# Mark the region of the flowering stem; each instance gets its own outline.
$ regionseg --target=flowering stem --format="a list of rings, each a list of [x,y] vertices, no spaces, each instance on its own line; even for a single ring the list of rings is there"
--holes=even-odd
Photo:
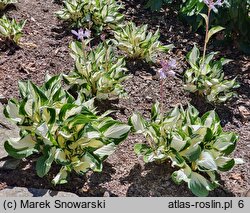
[[[208,7],[208,17],[207,15],[208,19],[206,22],[206,31],[205,40],[203,52],[202,64],[202,68],[204,65],[206,52],[208,40],[209,26],[210,15],[211,13],[211,9],[212,8]]]
[[[163,113],[163,100],[164,92],[163,87],[164,79],[161,79],[160,82],[160,91],[161,101],[160,106],[161,104],[160,109],[161,113]]]

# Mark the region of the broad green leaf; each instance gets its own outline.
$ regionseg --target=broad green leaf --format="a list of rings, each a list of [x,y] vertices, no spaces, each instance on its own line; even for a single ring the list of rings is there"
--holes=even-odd
[[[88,162],[79,162],[78,164],[74,165],[74,170],[79,174],[83,174],[87,172],[90,166]]]
[[[37,175],[40,177],[44,177],[49,171],[54,160],[56,148],[54,147],[52,147],[46,146],[44,150],[44,154],[38,159],[36,163],[36,167]]]
[[[199,197],[204,197],[208,196],[210,190],[212,190],[211,184],[210,184],[208,180],[207,180],[201,175],[195,172],[192,172],[190,178],[190,182],[189,180],[188,186],[194,195],[198,196]]]
[[[151,121],[156,121],[158,118],[160,114],[160,106],[159,102],[157,102],[152,106],[151,113]]]
[[[202,151],[201,147],[198,145],[193,145],[195,146],[191,146],[187,149],[185,149],[179,153],[181,154],[181,155],[187,158],[190,162],[194,162],[195,161],[199,158]]]
[[[55,160],[60,162],[61,163],[65,163],[69,160],[67,160],[65,152],[61,149],[56,149],[55,154]]]
[[[46,108],[43,108],[42,113],[42,119],[48,124],[54,124],[56,120],[56,109],[48,107],[44,107]]]
[[[196,162],[200,169],[200,170],[209,171],[216,171],[217,169],[217,167],[216,162],[213,157],[210,153],[206,151],[202,151],[199,158]]]
[[[218,32],[223,30],[226,29],[220,26],[216,26],[216,27],[211,28],[208,33],[207,43],[210,39],[211,37],[212,36]]]
[[[222,171],[228,171],[233,168],[233,167],[235,164],[235,163],[234,159],[226,157],[220,157],[216,159],[216,163],[218,167],[219,170]]]
[[[27,90],[27,83],[22,81],[20,81],[18,82],[19,92],[22,98],[25,98],[28,91]]]
[[[152,152],[150,147],[147,146],[149,145],[143,144],[135,144],[134,149],[135,153],[138,155],[142,155],[143,154],[144,155],[150,152]]]
[[[49,131],[48,127],[46,123],[44,123],[39,126],[37,128],[35,132],[37,134],[45,138],[47,138],[48,131]]]
[[[189,182],[189,180],[183,169],[176,171],[172,173],[171,177],[173,181],[177,184],[180,184],[182,181]]]
[[[219,118],[215,111],[213,110],[214,111],[210,111],[204,114],[201,119],[203,125],[207,127],[211,128],[211,127],[214,123],[219,122]]]
[[[111,143],[109,144],[104,146],[100,148],[93,152],[93,153],[101,158],[101,159],[106,157],[110,155],[115,151],[116,147],[117,146],[113,143]]]
[[[68,174],[68,169],[66,167],[62,167],[59,172],[56,176],[52,181],[52,182],[54,185],[67,183],[67,179],[66,181]]]
[[[99,140],[93,139],[91,140],[87,143],[86,144],[82,144],[82,146],[92,147],[93,148],[97,148],[97,149],[101,147],[103,147],[104,144]]]
[[[173,133],[171,142],[170,147],[176,150],[176,151],[180,151],[181,150],[186,146],[187,142],[186,140],[181,137],[178,133]]]
[[[143,118],[142,119],[141,115],[137,114],[134,113],[129,119],[129,124],[133,127],[133,131],[135,131],[137,133],[143,133],[145,129],[145,122]]]
[[[168,157],[170,158],[172,162],[172,166],[174,166],[183,167],[186,163],[185,164],[185,159],[177,152],[174,150],[170,150],[172,151],[168,153]]]
[[[82,157],[81,161],[84,162],[88,162],[90,166],[90,167],[93,171],[100,172],[102,171],[102,164],[101,160],[97,158],[97,157],[93,155],[88,152],[86,152],[86,154]]]
[[[204,18],[206,25],[209,25],[209,20],[207,15],[202,13],[199,14]]]
[[[191,52],[188,53],[187,57],[188,61],[193,68],[194,65],[194,68],[197,64],[198,58],[199,60],[200,52],[199,50],[196,46],[195,44],[193,48],[192,48]]]
[[[16,122],[21,122],[23,119],[24,118],[22,114],[21,116],[19,113],[19,108],[17,103],[16,103],[12,100],[11,99],[6,107],[5,106],[4,112],[5,116]]]
[[[32,154],[37,152],[38,151],[34,148],[27,148],[27,147],[19,149],[15,149],[12,145],[12,143],[11,145],[9,141],[4,142],[4,147],[8,154],[13,157],[17,159],[21,159],[29,156],[32,155]],[[13,143],[13,138],[12,141]],[[19,139],[18,140],[19,142]]]
[[[226,154],[227,155],[231,153],[234,149],[236,145],[236,141],[238,140],[238,136],[236,134],[232,133],[224,133],[217,137],[214,144],[213,145],[214,148]]]
[[[106,130],[103,134],[105,137],[110,138],[115,138],[117,139],[124,138],[124,136],[126,136],[130,130],[131,127],[125,124],[115,124],[113,125]]]
[[[34,148],[36,144],[36,142],[32,137],[31,135],[26,135],[25,137],[21,138],[10,138],[9,141],[8,141],[11,146],[15,149],[24,149],[22,148],[30,149]]]

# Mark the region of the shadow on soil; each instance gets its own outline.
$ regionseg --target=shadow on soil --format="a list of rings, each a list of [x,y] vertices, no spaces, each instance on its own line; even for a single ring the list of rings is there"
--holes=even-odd
[[[131,183],[131,184],[127,192],[126,196],[131,197],[189,197],[194,196],[188,188],[186,184],[184,183],[180,185],[176,185],[171,179],[171,175],[174,170],[169,164],[165,164],[165,166],[152,163],[146,165],[144,169],[142,169],[142,165],[136,164],[127,177],[120,179],[121,184]],[[214,197],[233,197],[234,195],[232,192],[224,190],[221,186],[209,194],[209,196]]]
[[[27,187],[30,192],[36,197],[43,196],[45,192],[43,190],[39,191],[39,189],[44,189],[58,191],[62,191],[74,193],[82,197],[103,197],[105,192],[108,190],[99,185],[106,182],[108,182],[111,180],[111,176],[115,171],[112,167],[112,165],[106,162],[103,163],[103,171],[100,173],[89,172],[86,175],[80,176],[72,172],[68,177],[68,183],[54,186],[51,182],[52,180],[59,171],[60,167],[56,165],[52,165],[50,172],[42,178],[38,177],[36,173],[35,166],[37,158],[29,158],[28,160],[21,162],[17,169],[13,170],[0,170],[0,181],[6,183],[6,185],[11,186]],[[109,196],[116,196],[115,194],[109,193]],[[30,183],[33,183],[31,187]]]

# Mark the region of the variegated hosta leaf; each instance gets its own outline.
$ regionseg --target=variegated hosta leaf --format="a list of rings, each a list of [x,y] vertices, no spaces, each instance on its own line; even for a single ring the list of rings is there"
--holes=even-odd
[[[117,146],[113,143],[110,143],[110,144],[103,146],[95,151],[93,153],[98,156],[101,158],[99,159],[102,159],[110,155],[115,151],[116,147]]]
[[[60,76],[51,76],[47,75],[45,84],[40,87],[36,86],[32,82],[20,83],[19,86],[22,99],[18,102],[11,99],[5,109],[5,115],[17,123],[20,129],[21,138],[11,139],[5,142],[5,150],[12,156],[16,158],[23,158],[29,156],[34,153],[38,153],[41,155],[37,161],[36,168],[38,177],[44,177],[49,171],[53,162],[62,166],[62,168],[52,182],[56,184],[66,183],[67,174],[73,170],[79,174],[83,174],[90,169],[99,172],[102,170],[102,161],[114,152],[117,145],[127,137],[131,127],[128,125],[115,120],[107,116],[113,111],[109,111],[99,116],[96,115],[93,98],[85,102],[83,96],[76,99],[70,95],[62,88]]]
[[[63,184],[67,183],[68,170],[67,167],[62,167],[59,172],[56,176],[52,181],[53,184],[55,185],[59,184]]]
[[[218,61],[214,61],[213,58],[218,52],[212,52],[206,55],[204,59],[200,57],[200,51],[195,45],[192,50],[187,54],[187,60],[191,67],[185,72],[184,77],[184,81],[185,83],[184,88],[189,91],[193,93],[197,93],[205,97],[208,102],[217,103],[221,103],[226,101],[236,96],[236,92],[232,91],[240,86],[236,81],[236,79],[229,80],[225,80],[224,77],[223,66],[232,60],[222,58]],[[219,27],[215,27],[210,30],[208,37],[210,37],[215,33],[223,29],[223,28]]]
[[[183,168],[179,170],[172,173],[171,177],[173,181],[177,184],[179,184],[183,181],[187,182],[188,184],[190,176],[192,172],[191,168],[189,166],[185,165],[184,167],[183,165]]]
[[[222,133],[222,134],[218,136],[213,144],[213,148],[217,150],[226,154],[227,155],[231,153],[235,148],[237,140],[238,140],[238,136],[234,133]]]
[[[233,168],[234,164],[235,166],[235,161],[234,159],[227,157],[222,157],[224,156],[220,157],[219,157],[215,160],[216,164],[217,165],[219,170],[222,171],[228,171]]]
[[[198,160],[196,160],[197,165],[198,165],[200,170],[203,171],[203,170],[206,171],[216,171],[218,169],[217,166],[216,162],[212,155],[207,151],[202,151]]]
[[[133,131],[135,131],[137,133],[143,133],[145,129],[145,122],[143,118],[142,119],[141,115],[137,114],[133,114],[129,119],[129,124],[133,127]]]
[[[128,132],[129,132],[130,128],[131,127],[125,124],[115,124],[110,127],[104,132],[103,133],[104,136],[108,138],[119,139],[126,137]]]
[[[17,22],[15,19],[9,20],[4,14],[1,19],[0,17],[0,36],[1,38],[14,43],[18,44],[20,39],[22,36],[22,31],[26,22],[26,20],[24,21]],[[0,3],[0,10],[1,10],[8,4],[2,5],[4,4]]]
[[[35,147],[36,146],[36,142],[30,135],[26,135],[26,136],[20,139],[21,138],[11,138],[7,141],[5,142],[4,147],[6,151],[7,151],[9,155],[15,158],[21,159],[29,156],[38,151],[37,150]]]
[[[187,58],[188,62],[192,68],[196,68],[197,67],[197,63],[199,59],[200,55],[200,52],[196,45],[194,45],[193,49],[188,53]]]
[[[42,151],[44,152],[42,156],[38,159],[36,163],[36,167],[37,175],[40,177],[42,177],[46,175],[49,171],[54,160],[55,156],[56,147],[45,146],[44,150]]]
[[[84,95],[87,95],[86,99],[90,98],[95,97],[99,99],[106,99],[113,96],[121,96],[125,95],[125,91],[121,83],[129,77],[126,75],[125,60],[116,56],[115,52],[115,48],[108,40],[101,43],[95,48],[93,48],[88,51],[83,52],[82,42],[72,42],[70,46],[73,51],[71,55],[75,60],[75,69],[68,74],[69,75],[64,75],[64,80],[65,78],[67,84],[69,84],[72,89],[85,90]]]
[[[193,194],[197,196],[202,197],[208,196],[209,192],[210,191],[214,190],[216,188],[217,184],[214,184],[210,182],[204,177],[198,173],[194,172],[191,172],[190,179],[188,183],[188,186],[190,190],[191,190]]]
[[[207,112],[201,117],[199,117],[199,111],[189,104],[186,110],[181,106],[176,107],[168,112],[163,116],[161,112],[152,108],[151,116],[158,119],[152,119],[149,121],[144,120],[140,115],[134,113],[130,120],[130,124],[136,132],[144,135],[148,142],[147,144],[136,144],[134,150],[137,155],[142,156],[146,163],[154,161],[170,159],[173,167],[179,168],[179,170],[173,173],[172,176],[173,181],[178,184],[183,181],[187,182],[190,189],[196,196],[205,196],[218,185],[218,171],[229,171],[238,162],[243,164],[243,161],[227,157],[235,148],[238,137],[236,134],[232,133],[223,132],[218,115],[213,111]]]
[[[124,17],[124,16],[118,11],[124,7],[118,2],[114,0],[84,0],[86,1],[78,0],[64,0],[64,8],[56,13],[59,18],[71,22],[72,26],[77,28],[84,27],[88,27],[90,26],[98,32],[100,33],[103,29],[115,29],[120,26]],[[88,23],[92,23],[91,25]]]
[[[115,39],[116,39],[114,42],[118,47],[121,50],[126,54],[128,58],[135,59],[140,59],[145,60],[148,62],[155,62],[157,57],[159,53],[168,51],[169,50],[173,48],[173,45],[169,45],[165,46],[160,43],[159,38],[160,37],[159,30],[157,30],[154,34],[150,32],[147,33],[147,25],[138,26],[138,27],[132,22],[128,22],[125,27],[121,28],[120,30],[114,31]]]

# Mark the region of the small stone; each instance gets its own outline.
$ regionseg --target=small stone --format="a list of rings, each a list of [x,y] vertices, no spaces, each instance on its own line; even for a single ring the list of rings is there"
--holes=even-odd
[[[149,96],[144,97],[149,101],[151,101],[153,98]]]
[[[78,197],[76,194],[72,193],[65,192],[61,191],[54,191],[46,189],[24,188],[26,187],[9,187],[0,191],[0,197]]]
[[[241,116],[245,121],[248,120],[250,120],[250,110],[248,109],[244,106],[239,106],[238,108]]]
[[[110,197],[110,193],[107,191],[105,191],[103,197]]]
[[[12,158],[6,160],[0,161],[0,170],[15,170],[18,166],[20,163],[20,159],[16,159]]]

